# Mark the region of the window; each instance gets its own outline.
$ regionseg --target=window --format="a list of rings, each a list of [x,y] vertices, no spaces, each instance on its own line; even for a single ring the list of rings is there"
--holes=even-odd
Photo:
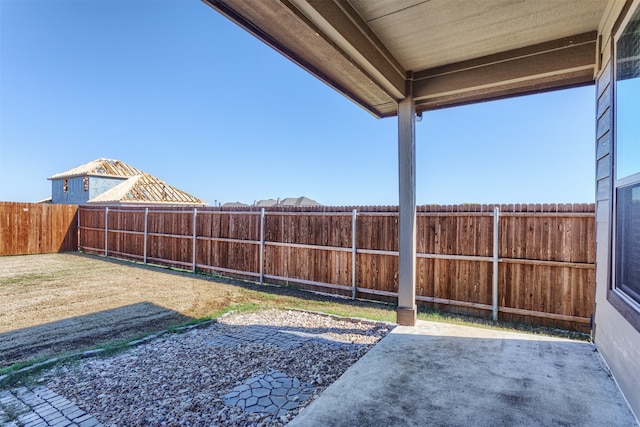
[[[63,184],[63,191],[64,193],[68,193],[68,180],[66,179],[64,179]]]
[[[615,42],[615,183],[614,205],[615,207],[614,258],[615,279],[614,288],[625,296],[638,312],[640,309],[640,7],[636,7],[626,24],[622,26]]]
[[[616,284],[617,288],[625,293],[637,302],[640,302],[640,183],[635,184],[617,189],[616,239],[617,241],[616,262]]]
[[[634,14],[616,43],[616,136],[617,156],[616,171],[618,180],[640,173],[640,7]]]
[[[83,179],[83,187],[85,192],[89,191],[89,179],[86,175]]]

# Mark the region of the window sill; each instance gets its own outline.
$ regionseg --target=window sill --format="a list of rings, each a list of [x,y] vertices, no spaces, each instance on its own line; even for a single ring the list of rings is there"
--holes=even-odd
[[[607,292],[607,301],[633,326],[636,331],[640,332],[640,313],[633,307],[630,304],[626,299],[619,295],[616,291],[609,289]]]

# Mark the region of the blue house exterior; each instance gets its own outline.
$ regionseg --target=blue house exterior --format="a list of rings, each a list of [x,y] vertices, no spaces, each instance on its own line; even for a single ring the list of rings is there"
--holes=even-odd
[[[58,174],[52,176],[48,178],[52,183],[51,204],[90,204],[115,205],[130,204],[157,204],[181,206],[205,206],[205,202],[183,191],[169,185],[165,182],[119,160],[100,158]]]
[[[81,176],[66,178],[52,179],[52,199],[51,203],[58,204],[83,204],[123,182],[129,178],[109,177]]]
[[[51,203],[58,204],[83,204],[132,177],[144,174],[138,169],[118,160],[100,158],[58,174],[52,176],[48,178],[52,183]]]

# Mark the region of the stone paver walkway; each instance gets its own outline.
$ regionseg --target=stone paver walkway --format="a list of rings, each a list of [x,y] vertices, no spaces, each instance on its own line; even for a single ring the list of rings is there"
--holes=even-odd
[[[73,403],[44,386],[39,386],[31,390],[22,387],[10,390],[0,391],[0,426],[9,427],[87,427],[102,426],[99,421],[85,412]],[[302,382],[296,378],[289,378],[286,374],[279,372],[270,372],[250,379],[222,397],[228,406],[238,406],[247,412],[274,414],[281,417],[289,410],[297,408],[300,402],[309,399],[316,389],[311,384]],[[328,334],[315,334],[287,328],[275,329],[270,326],[252,325],[239,327],[237,331],[211,339],[207,343],[212,346],[221,347],[234,346],[247,343],[264,343],[271,344],[283,349],[293,349],[308,341],[321,343],[335,349],[349,346],[350,342],[338,339]]]
[[[10,390],[0,391],[0,425],[7,427],[90,427],[103,426],[96,419],[65,398],[61,396],[44,386],[40,386],[30,390],[22,387]]]
[[[302,382],[298,379],[289,377],[285,374],[280,372],[272,372],[267,374],[259,375],[248,380],[243,384],[234,388],[233,391],[223,396],[225,403],[230,406],[237,406],[249,412],[273,414],[279,417],[286,414],[288,410],[296,409],[302,401],[308,400],[316,389],[312,384]]]

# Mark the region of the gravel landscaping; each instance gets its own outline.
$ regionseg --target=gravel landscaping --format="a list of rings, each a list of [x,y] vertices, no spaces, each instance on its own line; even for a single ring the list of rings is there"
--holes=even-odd
[[[0,257],[0,299],[2,306],[0,313],[0,369],[19,363],[84,351],[88,348],[132,339],[212,316],[234,307],[294,308],[315,311],[330,311],[340,315],[395,320],[395,308],[388,305],[332,298],[292,288],[175,271],[163,268],[75,253],[54,254]]]
[[[43,374],[40,383],[71,400],[105,425],[123,426],[146,425],[152,426],[269,425],[284,425],[363,355],[393,327],[383,323],[344,320],[325,315],[291,310],[285,311],[269,310],[251,313],[228,315],[206,327],[190,330],[184,333],[168,334],[114,356],[87,359],[59,366]]]

